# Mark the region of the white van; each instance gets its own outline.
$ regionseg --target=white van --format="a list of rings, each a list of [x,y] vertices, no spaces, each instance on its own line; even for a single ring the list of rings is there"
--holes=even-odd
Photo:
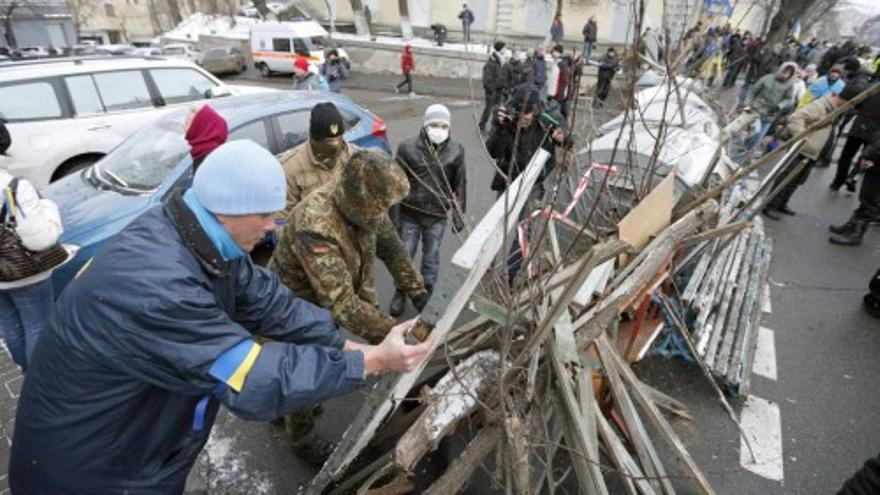
[[[6,63],[0,70],[0,118],[4,119],[13,142],[7,153],[14,160],[12,174],[27,179],[39,187],[82,168],[97,160],[137,130],[182,105],[205,99],[235,94],[270,91],[264,88],[228,86],[201,68],[185,60],[154,57],[106,57],[102,58],[75,58]]]
[[[258,23],[251,25],[251,49],[255,67],[260,70],[262,77],[268,77],[273,73],[294,73],[294,59],[298,56],[307,57],[312,64],[319,65],[324,64],[325,50],[329,48],[328,32],[316,21],[295,21],[278,22],[270,21]],[[340,57],[347,61],[347,54],[341,49],[337,49]]]

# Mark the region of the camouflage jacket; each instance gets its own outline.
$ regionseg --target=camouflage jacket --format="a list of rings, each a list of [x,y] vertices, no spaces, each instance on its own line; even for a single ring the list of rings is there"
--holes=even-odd
[[[334,180],[343,166],[358,148],[345,142],[344,148],[332,165],[321,162],[314,156],[310,142],[307,138],[305,142],[283,153],[279,159],[285,171],[287,184],[286,206],[284,211],[277,216],[286,220],[293,208],[306,196],[315,189]]]
[[[347,221],[333,199],[333,184],[318,189],[295,207],[282,234],[269,266],[296,295],[330,310],[336,322],[372,343],[379,343],[395,323],[394,319],[379,310],[373,279],[374,259],[378,256],[385,264],[403,292],[410,297],[425,292],[423,280],[413,266],[387,214],[375,231],[363,231]]]

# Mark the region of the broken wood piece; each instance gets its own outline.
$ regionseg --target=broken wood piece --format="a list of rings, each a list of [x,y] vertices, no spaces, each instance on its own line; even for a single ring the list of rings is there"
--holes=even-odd
[[[676,178],[675,173],[670,173],[646,196],[633,208],[626,215],[618,224],[618,238],[640,251],[647,246],[651,239],[670,224],[672,219],[672,210],[675,204],[674,193],[674,186]]]
[[[500,428],[496,426],[489,426],[482,429],[470,442],[463,451],[440,477],[425,491],[423,495],[449,495],[457,493],[468,481],[486,456],[494,450],[500,439]]]
[[[626,448],[614,428],[603,415],[598,403],[594,403],[594,415],[597,419],[598,432],[603,441],[609,456],[618,470],[630,494],[636,494],[636,486],[643,495],[655,495],[656,493],[648,481],[635,460]]]
[[[674,414],[682,418],[690,420],[694,419],[687,408],[687,406],[681,402],[662,392],[657,389],[639,381],[640,386],[644,391],[657,406],[661,407]]]
[[[433,388],[425,399],[427,406],[420,416],[400,439],[394,451],[393,459],[397,466],[405,471],[411,471],[424,456],[435,449],[443,438],[453,430],[460,420],[468,417],[474,411],[481,401],[480,397],[493,385],[500,366],[500,357],[495,350],[487,350],[473,355],[452,368]]]
[[[663,415],[639,385],[639,382],[634,373],[618,354],[605,335],[601,335],[596,340],[601,358],[607,370],[613,369],[630,385],[629,389],[636,400],[645,412],[651,422],[667,443],[674,451],[680,464],[693,480],[704,494],[716,494],[705,476]]]

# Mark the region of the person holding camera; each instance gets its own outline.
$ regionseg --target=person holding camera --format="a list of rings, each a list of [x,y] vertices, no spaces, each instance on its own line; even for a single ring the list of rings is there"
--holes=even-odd
[[[345,61],[340,58],[337,49],[331,49],[327,54],[326,60],[321,69],[321,74],[327,81],[331,92],[337,93],[341,93],[341,80],[349,78],[349,69]]]
[[[426,109],[423,126],[418,134],[404,141],[398,146],[396,160],[405,173],[410,185],[410,192],[394,209],[393,219],[410,259],[414,259],[420,244],[422,252],[421,263],[421,272],[427,292],[431,293],[438,276],[440,247],[447,223],[447,218],[451,220],[454,234],[464,229],[463,215],[466,207],[466,178],[465,151],[461,143],[451,137],[451,113],[445,105],[433,104]],[[406,296],[397,288],[388,313],[395,318],[404,313]]]
[[[551,155],[532,190],[531,198],[540,199],[544,192],[543,181],[555,167],[554,159],[556,147],[572,145],[571,138],[563,117],[559,113],[547,110],[542,104],[539,91],[533,85],[523,84],[514,89],[511,96],[496,112],[496,121],[487,143],[487,148],[491,157],[496,160],[497,169],[490,188],[500,197],[510,183],[522,173],[537,150],[542,147]],[[508,278],[512,282],[521,264],[521,253],[518,245],[514,241],[508,261]]]

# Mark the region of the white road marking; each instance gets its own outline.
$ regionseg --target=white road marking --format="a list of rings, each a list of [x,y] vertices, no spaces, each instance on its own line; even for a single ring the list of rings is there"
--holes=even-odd
[[[775,345],[775,335],[773,330],[763,327],[759,327],[753,367],[753,372],[768,379],[777,381],[777,371]]]
[[[781,429],[781,417],[778,405],[752,395],[748,397],[742,410],[740,421],[752,447],[756,458],[754,463],[745,440],[741,437],[740,454],[740,462],[742,467],[762,477],[781,482],[784,478],[783,466],[784,462]]]
[[[769,284],[764,284],[764,287],[762,295],[762,309],[763,313],[770,314],[772,313],[772,306],[770,288]]]

